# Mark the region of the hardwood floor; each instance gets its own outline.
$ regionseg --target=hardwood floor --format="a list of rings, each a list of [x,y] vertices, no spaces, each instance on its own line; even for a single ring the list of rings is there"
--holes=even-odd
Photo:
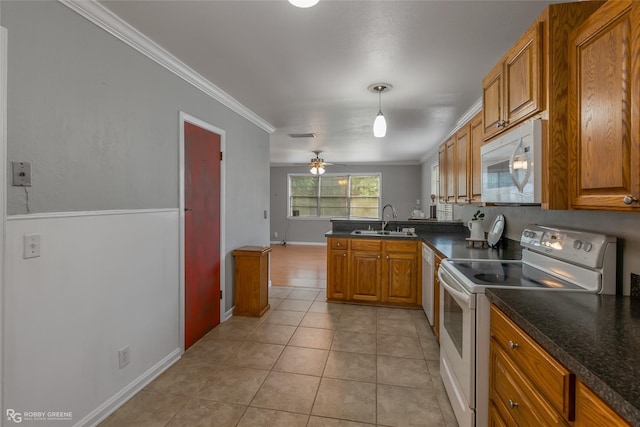
[[[270,276],[272,286],[290,286],[322,289],[326,289],[326,246],[312,245],[289,245],[284,246],[280,245],[271,245],[272,250],[270,254]]]

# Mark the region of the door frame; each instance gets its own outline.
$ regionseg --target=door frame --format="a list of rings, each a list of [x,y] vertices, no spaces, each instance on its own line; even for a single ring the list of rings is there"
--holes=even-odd
[[[179,115],[179,255],[179,281],[180,285],[179,298],[179,338],[180,348],[183,354],[185,350],[185,246],[184,240],[185,236],[185,181],[184,177],[185,171],[185,140],[184,127],[185,123],[190,123],[208,131],[220,135],[220,151],[224,153],[226,141],[225,131],[206,122],[181,111]],[[225,292],[225,269],[226,257],[225,234],[225,175],[226,177],[224,156],[220,164],[220,288],[222,292],[222,297],[220,301],[220,323],[225,319],[225,304],[227,292]]]
[[[0,26],[0,378],[4,378],[4,351],[5,325],[4,305],[5,303],[4,293],[5,275],[5,247],[6,243],[5,238],[7,203],[6,178],[7,138],[7,37],[8,32],[6,28]],[[0,384],[0,409],[4,417],[5,412],[4,397],[5,399],[4,384]],[[0,418],[0,426],[4,425],[4,418]]]

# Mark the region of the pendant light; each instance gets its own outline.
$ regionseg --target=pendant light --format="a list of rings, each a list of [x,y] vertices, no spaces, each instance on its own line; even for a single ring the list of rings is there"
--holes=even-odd
[[[289,0],[289,3],[297,7],[302,8],[307,8],[311,7],[315,5],[320,1],[318,0]]]
[[[379,110],[374,121],[373,127],[373,131],[374,137],[385,137],[387,128],[386,120],[381,110],[381,98],[382,92],[388,92],[392,87],[392,85],[385,83],[376,83],[368,87],[369,90],[379,95]]]

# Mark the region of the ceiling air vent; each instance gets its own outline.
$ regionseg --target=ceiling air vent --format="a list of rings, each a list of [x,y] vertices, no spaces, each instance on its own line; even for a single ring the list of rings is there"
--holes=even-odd
[[[298,138],[315,138],[317,134],[313,133],[292,133],[287,135],[290,136],[288,137],[297,139]]]

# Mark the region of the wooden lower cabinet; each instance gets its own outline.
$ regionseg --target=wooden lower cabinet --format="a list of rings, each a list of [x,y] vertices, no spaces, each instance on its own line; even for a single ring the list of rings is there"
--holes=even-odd
[[[347,301],[371,303],[383,303],[407,306],[419,306],[421,302],[421,264],[419,256],[420,241],[406,241],[378,239],[343,239],[340,249],[332,238],[328,238],[327,279],[327,299],[335,301]]]
[[[489,426],[562,426],[584,427],[601,426],[631,426],[627,422],[530,337],[501,311],[492,304],[491,309],[490,373],[489,390]]]
[[[609,426],[621,427],[630,425],[592,391],[580,381],[577,381],[576,387],[575,420],[574,427]]]
[[[349,281],[347,295],[347,300],[366,302],[376,302],[380,300],[381,294],[382,270],[382,240],[376,239],[350,239],[349,272]]]
[[[573,417],[573,401],[571,395],[575,379],[574,375],[565,368],[543,349],[503,313],[492,304],[490,322],[490,375],[489,394],[490,400],[503,420],[509,425],[528,426],[566,426]]]

